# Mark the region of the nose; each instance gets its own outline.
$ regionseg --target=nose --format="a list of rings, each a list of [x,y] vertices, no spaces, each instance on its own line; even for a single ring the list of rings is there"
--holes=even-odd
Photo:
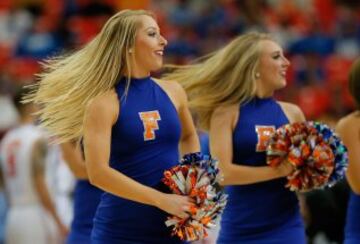
[[[287,66],[286,67],[290,66],[291,63],[290,62],[286,57],[283,57],[283,62],[284,60],[283,66]]]
[[[160,36],[160,43],[162,46],[166,46],[168,42],[161,34]]]

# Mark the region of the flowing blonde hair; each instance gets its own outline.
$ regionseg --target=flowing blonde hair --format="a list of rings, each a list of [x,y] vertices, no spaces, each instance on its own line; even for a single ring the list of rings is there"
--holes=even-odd
[[[273,40],[270,35],[263,33],[254,33],[254,32],[239,36],[233,40],[227,45],[221,49],[209,55],[199,59],[197,63],[183,66],[171,65],[165,66],[175,71],[165,74],[163,79],[173,80],[179,82],[184,88],[189,98],[189,106],[199,117],[200,122],[199,124],[202,129],[209,130],[211,116],[215,108],[225,105],[241,104],[254,97],[256,90],[256,72],[258,68],[260,53],[260,41],[265,40]]]
[[[144,10],[123,10],[111,17],[105,24],[101,31],[94,39],[81,49],[70,55],[63,55],[49,59],[42,63],[44,69],[42,73],[38,74],[39,82],[31,86],[32,90],[24,99],[24,102],[33,102],[41,106],[38,113],[41,125],[44,127],[61,142],[79,140],[83,134],[83,122],[86,106],[93,98],[114,88],[121,76],[126,72],[126,76],[130,77],[131,70],[129,49],[134,46],[136,34],[140,22],[138,17],[144,15],[154,17],[152,13]],[[127,90],[131,82],[128,78],[127,85]]]

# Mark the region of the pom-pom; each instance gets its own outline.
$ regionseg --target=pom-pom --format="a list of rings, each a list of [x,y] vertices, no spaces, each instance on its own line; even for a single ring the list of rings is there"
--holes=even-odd
[[[267,151],[267,163],[271,166],[276,168],[279,164],[288,162],[293,165],[295,170],[287,177],[288,181],[287,186],[293,191],[307,191],[333,185],[344,176],[348,161],[346,148],[341,141],[327,125],[317,122],[299,122],[285,125],[277,129],[270,139]]]
[[[206,237],[207,233],[206,229],[215,226],[215,222],[222,212],[226,204],[227,196],[219,189],[218,184],[220,177],[217,161],[206,155],[202,155],[201,153],[192,153],[184,156],[179,164],[164,172],[163,182],[171,189],[173,193],[190,196],[194,199],[195,204],[191,209],[188,218],[182,219],[176,216],[167,217],[166,226],[172,226],[172,234],[178,236],[181,240],[192,241],[202,239]]]

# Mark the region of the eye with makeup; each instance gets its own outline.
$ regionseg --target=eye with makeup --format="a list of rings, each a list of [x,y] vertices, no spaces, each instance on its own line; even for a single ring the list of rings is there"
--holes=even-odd
[[[152,37],[156,37],[157,35],[157,33],[155,32],[150,32],[149,31],[148,36]]]
[[[279,54],[277,54],[272,57],[272,58],[276,60],[280,58],[282,56]]]

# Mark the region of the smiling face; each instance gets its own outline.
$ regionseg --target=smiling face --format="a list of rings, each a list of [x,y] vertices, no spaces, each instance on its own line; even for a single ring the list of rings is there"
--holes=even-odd
[[[140,76],[145,75],[149,75],[150,71],[155,71],[161,68],[163,63],[163,56],[164,48],[167,44],[167,40],[160,34],[160,30],[158,24],[151,16],[143,15],[138,17],[140,23],[136,35],[134,47],[130,51],[133,56],[132,60],[133,64],[132,66],[135,73]]]
[[[272,94],[275,90],[280,89],[286,86],[286,71],[290,64],[290,62],[284,57],[282,48],[275,42],[270,40],[262,40],[260,43],[260,50],[259,67],[258,71],[259,75],[258,82],[258,86],[263,94]]]

